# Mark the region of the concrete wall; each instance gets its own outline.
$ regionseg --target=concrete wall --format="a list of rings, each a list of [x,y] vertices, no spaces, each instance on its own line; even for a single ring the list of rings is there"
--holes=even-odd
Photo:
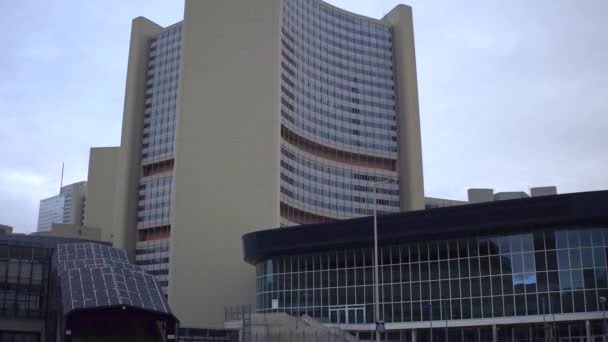
[[[71,208],[69,215],[69,223],[74,224],[81,225],[83,224],[85,200],[87,188],[87,182],[83,182],[85,181],[68,185],[71,189],[71,199],[72,203]]]
[[[110,329],[105,325],[95,324],[91,324],[87,326],[80,326],[72,330],[72,335],[71,342],[106,342],[110,341],[115,342],[163,342],[164,340],[159,331],[158,327],[155,322],[145,321],[125,321],[119,322],[113,321],[109,321]]]
[[[251,314],[250,331],[251,341],[278,342],[354,342],[358,341],[356,337],[345,331],[335,327],[329,328],[324,325],[316,319],[306,315],[299,317],[289,315],[285,313],[270,313],[266,314]],[[231,321],[225,322],[226,329],[239,329],[242,335],[243,320],[238,321]]]
[[[494,200],[494,193],[493,189],[473,188],[467,190],[468,196],[468,202],[471,203],[475,203],[490,202]]]
[[[114,224],[114,202],[116,190],[117,165],[120,149],[119,147],[103,147],[99,148],[91,148],[90,153],[87,186],[84,225],[101,228],[101,240],[112,242],[114,234],[113,230]]]
[[[143,17],[133,19],[130,42],[122,127],[121,146],[117,159],[116,192],[114,199],[114,246],[125,249],[133,261],[134,255],[136,231],[138,186],[139,182],[141,145],[145,99],[145,91],[147,64],[149,49],[149,39],[163,28]]]
[[[529,197],[527,193],[519,191],[515,192],[501,192],[494,194],[494,199],[495,201],[502,200],[516,199],[525,198]]]
[[[445,207],[460,205],[468,204],[468,202],[467,201],[455,200],[439,198],[429,197],[425,197],[425,206],[430,206],[434,208]]]
[[[101,228],[85,226],[73,224],[61,224],[53,223],[51,226],[51,230],[48,234],[56,237],[75,238],[82,239],[98,241],[102,240],[102,230]]]
[[[417,79],[412,10],[410,6],[398,5],[385,16],[382,20],[392,25],[393,35],[393,54],[396,91],[399,158],[399,174],[401,211],[407,211],[424,209],[424,189],[422,165],[422,156]]]
[[[222,327],[225,304],[255,303],[255,269],[243,262],[241,235],[254,229],[279,226],[279,168],[280,0],[204,1],[186,0],[180,73],[180,91],[177,108],[176,148],[174,178],[174,198],[170,263],[169,302],[173,311],[180,320],[182,326]]]
[[[0,331],[15,332],[23,332],[40,333],[40,342],[45,342],[45,321],[40,319],[26,318],[0,317]]]
[[[544,187],[534,187],[530,189],[530,195],[533,197],[541,196],[556,195],[557,193],[557,187],[555,186],[548,186]]]

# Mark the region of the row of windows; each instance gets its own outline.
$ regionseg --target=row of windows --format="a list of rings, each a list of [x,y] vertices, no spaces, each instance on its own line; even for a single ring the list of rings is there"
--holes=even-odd
[[[342,30],[345,30],[353,33],[378,39],[390,41],[390,29],[380,24],[367,22],[361,20],[355,19],[326,7],[320,5],[320,3],[316,1],[312,3],[313,8],[319,8],[323,14],[340,21],[343,21],[348,24],[343,24],[335,20],[328,21],[331,25]],[[362,26],[365,29],[358,29]]]
[[[168,275],[169,273],[169,269],[162,269],[158,270],[147,270],[146,272],[154,276],[164,275]],[[161,286],[163,286],[162,284]]]
[[[293,191],[303,191],[310,195],[315,195],[321,198],[330,200],[333,199],[358,203],[365,203],[369,204],[374,203],[374,199],[360,196],[354,196],[350,194],[347,194],[330,191],[327,189],[317,187],[312,184],[298,182],[281,172],[281,181],[291,186]],[[376,204],[382,205],[399,206],[399,201],[394,201],[383,199],[376,199]]]
[[[309,180],[313,183],[319,185],[324,185],[338,189],[349,190],[355,192],[374,193],[374,188],[369,186],[354,184],[351,182],[341,182],[335,179],[331,179],[324,177],[320,177],[315,174],[308,172],[304,169],[296,168],[292,166],[285,160],[281,160],[280,164],[282,169],[286,170],[299,177]],[[376,190],[378,194],[399,196],[399,189],[387,189],[378,187]]]
[[[393,90],[394,86],[391,78],[389,83],[381,83],[368,79],[341,73],[331,68],[325,67],[321,65],[309,64],[304,63],[300,68],[298,76],[290,69],[284,68],[288,75],[294,79],[290,81],[301,81],[301,83],[310,79],[319,81],[333,88],[332,83],[336,83],[326,77],[329,76],[335,77],[338,80],[349,82],[348,86],[352,89],[353,88],[369,87],[380,90]],[[296,63],[291,60],[287,55],[283,54],[284,60],[291,63],[298,70]],[[393,106],[377,105],[378,109],[394,109]],[[310,83],[308,87],[304,86],[303,89],[310,88]],[[316,95],[313,93],[308,93],[309,96]],[[324,77],[319,75],[326,75],[324,80]],[[350,98],[346,100],[351,100]]]
[[[355,74],[381,80],[393,80],[392,70],[376,71],[376,68],[372,69],[372,65],[377,63],[368,63],[366,68],[358,67],[349,64],[335,58],[327,57],[331,55],[330,50],[318,51],[324,48],[323,46],[316,47],[305,44],[296,43],[298,50],[297,51],[284,40],[281,40],[283,49],[282,51],[284,58],[287,52],[292,55],[291,57],[300,62],[321,70],[326,69],[330,69],[334,70],[339,69],[348,74]],[[290,63],[297,67],[298,63]]]
[[[359,123],[355,124],[352,119],[349,122],[349,126],[344,126],[324,120],[318,115],[314,115],[314,113],[307,113],[303,115],[299,115],[298,118],[301,119],[296,121],[293,117],[284,111],[281,112],[283,118],[287,119],[292,125],[299,127],[304,126],[308,127],[312,130],[312,126],[305,125],[301,122],[308,122],[312,123],[317,127],[324,127],[340,133],[345,133],[372,139],[377,139],[383,141],[397,141],[397,138],[393,131],[388,133],[392,135],[389,135],[371,131],[370,127],[361,127]]]
[[[136,249],[136,255],[157,254],[170,251],[169,250],[169,245],[167,244],[158,244],[160,245],[148,246],[144,247],[138,246]]]
[[[47,261],[52,253],[52,249],[42,248],[34,248],[23,246],[11,246],[2,244],[0,247],[0,259],[14,259],[18,260],[39,261]],[[0,271],[0,277],[2,274]]]
[[[381,265],[380,269],[384,282],[419,281],[445,279],[452,279],[505,274],[541,271],[574,270],[579,273],[583,270],[595,268],[603,270],[606,266],[606,248],[595,248],[595,254],[586,262],[571,268],[570,265],[558,265],[554,251],[547,251],[545,260],[545,251],[538,251],[534,253],[521,253],[508,256],[476,257],[445,261],[416,262],[408,264]],[[336,268],[335,263],[328,268],[324,268],[325,264],[282,264],[286,260],[279,260],[278,269],[272,270],[273,265],[260,265],[259,273],[268,272],[267,279],[276,279],[275,275],[287,274],[299,274],[303,277],[307,275],[312,282],[313,274],[318,279],[329,270],[329,277],[336,277],[335,272],[341,277],[347,277],[349,282],[362,281],[364,272],[371,272],[370,267],[361,265],[350,268]],[[314,265],[321,268],[312,269]],[[305,267],[298,271],[299,267]]]
[[[451,292],[452,297],[472,297],[520,293],[528,293],[578,289],[608,288],[606,267],[582,270],[518,273],[493,276],[466,276],[449,278],[445,275],[437,273],[434,277],[424,277],[416,273],[411,274],[396,272],[391,273],[390,270],[384,269],[380,276],[379,284],[385,288],[400,289],[395,294],[403,294],[403,298],[413,299],[444,298],[449,297]],[[343,287],[373,285],[374,281],[373,268],[364,268],[337,272],[333,271],[310,272],[289,274],[290,273],[257,278],[257,288],[259,293],[289,291]]]
[[[346,169],[335,167],[317,162],[292,152],[281,146],[281,158],[290,165],[292,163],[285,159],[289,159],[297,164],[297,166],[291,166],[296,169],[305,168],[326,174],[330,177],[342,178],[348,180],[357,180],[375,183],[385,181],[391,177],[379,175],[367,174],[354,172]],[[394,184],[386,184],[387,187],[392,188],[398,188],[398,184],[392,183]],[[356,182],[352,183],[356,185]]]
[[[310,103],[319,103],[331,108],[332,103],[339,103],[346,108],[351,108],[347,111],[353,114],[361,114],[361,112],[367,112],[367,110],[361,108],[361,105],[365,106],[391,110],[391,113],[378,113],[378,118],[388,120],[395,121],[395,116],[394,111],[396,107],[392,104],[381,104],[376,102],[363,100],[358,97],[349,96],[341,94],[323,87],[318,87],[314,84],[309,84],[301,89],[296,89],[292,91],[288,90],[283,84],[281,87],[281,92],[293,101],[301,103],[301,101],[296,100],[296,96],[314,100]],[[346,106],[343,102],[347,102]]]
[[[39,317],[43,316],[46,305],[46,298],[48,291],[47,287],[49,266],[47,262],[41,262],[33,261],[24,254],[26,260],[0,260],[0,315],[18,316]],[[44,251],[46,249],[30,248],[30,254],[36,254],[35,250],[40,250]],[[22,256],[18,252],[16,256]]]
[[[363,141],[355,138],[359,135],[357,134],[351,134],[354,138],[343,137],[339,131],[337,135],[321,130],[321,126],[311,126],[299,121],[296,125],[297,128],[304,130],[306,135],[313,136],[317,139],[320,139],[327,143],[337,146],[343,145],[347,148],[352,149],[353,145],[355,147],[363,148],[367,151],[378,153],[380,151],[385,153],[388,152],[397,152],[396,137],[393,138],[396,140],[388,139],[381,142],[388,142],[386,143],[394,142],[394,146],[388,146],[385,144],[369,142],[369,140],[365,140]],[[282,111],[282,115],[287,115],[285,118],[288,122],[295,121],[284,111]],[[361,130],[349,130],[353,133],[361,133]]]
[[[392,60],[386,60],[386,56],[380,61],[375,59],[373,61],[368,58],[369,57],[363,58],[353,55],[349,53],[343,53],[339,50],[329,49],[323,49],[323,52],[336,58],[337,59],[356,64],[367,66],[371,66],[377,68],[389,70],[393,71],[392,64]],[[303,47],[295,41],[293,37],[282,27],[282,35],[285,39],[298,47]],[[310,38],[306,39],[309,40]]]
[[[179,69],[179,63],[174,61],[167,61],[160,59],[154,58],[156,59],[149,63],[147,69],[149,75],[153,75],[157,78],[167,76],[173,73]],[[178,54],[171,57],[171,58],[179,62],[180,55]],[[146,90],[154,88],[146,86]],[[156,70],[156,72],[153,71]]]
[[[141,266],[148,265],[165,264],[169,263],[169,258],[167,257],[162,257],[164,258],[145,259],[136,260],[136,264]]]
[[[338,112],[331,112],[326,109],[315,104],[308,107],[309,111],[305,112],[300,108],[296,109],[293,105],[282,98],[282,104],[292,112],[296,113],[297,112],[299,116],[310,115],[314,115],[322,118],[326,118],[350,124],[371,128],[377,128],[385,130],[396,131],[396,126],[393,119],[393,124],[387,124],[376,121],[368,121],[363,118],[359,118],[360,115],[342,115]],[[353,113],[353,107],[349,112]],[[359,112],[353,114],[361,114],[360,110]],[[293,122],[293,119],[289,120]]]
[[[373,39],[359,42],[356,37],[349,37],[348,32],[332,30],[328,25],[313,18],[299,18],[288,11],[286,14],[282,32],[285,37],[292,43],[299,42],[305,42],[317,49],[340,51],[347,54],[364,56],[368,59],[374,59],[381,62],[391,62],[392,46],[391,41],[381,45]]]
[[[169,209],[159,211],[142,213],[138,213],[138,218],[137,216],[138,227],[142,227],[146,224],[150,224],[160,222],[169,222],[171,215],[171,210]],[[139,224],[142,223],[142,225]]]
[[[182,23],[180,22],[170,29],[169,30],[165,30],[161,32],[152,38],[151,39],[151,44],[158,44],[162,42],[162,40],[169,39],[169,40],[177,38],[181,34],[182,30]],[[161,42],[157,42],[160,38]]]
[[[167,54],[170,53],[174,53],[179,52],[180,45],[181,41],[173,39],[164,39],[161,44],[157,44],[151,41],[149,53],[157,56],[163,53]]]
[[[390,90],[394,89],[394,85],[391,79],[388,79],[384,82],[380,82],[363,77],[359,77],[345,73],[339,72],[330,68],[314,68],[312,63],[306,63],[299,68],[303,75],[322,81],[321,77],[325,77],[327,81],[324,83],[330,83],[330,77],[340,80],[350,82],[352,87],[369,86],[374,88]],[[298,64],[286,54],[282,53],[283,60],[287,61],[291,66],[298,70]],[[295,72],[290,69],[286,69],[291,76],[295,76]]]
[[[371,118],[382,120],[387,120],[389,123],[394,124],[396,120],[394,109],[387,111],[371,111],[357,107],[350,103],[349,104],[345,104],[338,102],[333,102],[328,99],[316,95],[312,95],[312,101],[308,98],[299,96],[295,102],[299,105],[299,108],[304,108],[310,111],[317,107],[320,103],[321,108],[336,110],[339,113],[344,115],[349,120],[356,118],[360,119]],[[315,111],[312,113],[321,113]]]
[[[325,104],[329,106],[332,104],[328,101],[329,97],[333,101],[339,102],[340,101],[346,102],[348,105],[361,111],[367,111],[360,106],[372,107],[389,111],[385,113],[380,112],[377,117],[382,119],[391,120],[395,120],[395,115],[392,111],[396,110],[395,109],[394,101],[390,100],[390,104],[365,100],[360,98],[360,94],[354,93],[355,94],[345,95],[337,92],[335,86],[330,87],[318,86],[313,81],[312,85],[309,80],[307,85],[300,86],[300,83],[304,83],[304,79],[301,79],[302,82],[296,82],[295,85],[291,85],[296,95],[306,98],[318,100],[324,99]],[[291,100],[296,101],[293,94],[283,87],[282,90]],[[289,80],[289,76],[283,77],[286,82],[284,83],[294,83]],[[351,110],[350,112],[353,113],[360,114],[360,112],[355,112]]]
[[[533,290],[524,292],[521,286],[511,286],[509,281],[505,283],[510,285],[509,291],[491,290],[484,284],[480,286],[478,282],[473,282],[477,287],[477,294],[471,289],[465,294],[464,289],[462,294],[451,291],[448,285],[438,284],[420,284],[414,283],[410,285],[384,285],[379,288],[380,304],[389,304],[415,302],[427,302],[441,300],[449,300],[489,298],[509,298],[526,295],[540,296],[569,294],[574,291],[537,291]],[[311,306],[344,305],[370,304],[374,303],[373,296],[374,286],[358,286],[353,287],[312,289],[258,293],[258,297],[268,297],[278,299],[284,303],[285,307],[310,305]],[[596,293],[594,285],[583,292]],[[574,293],[583,293],[582,289],[575,289]],[[605,287],[596,291],[608,292]],[[301,298],[305,300],[298,303]],[[480,288],[484,290],[480,292]]]
[[[373,210],[369,209],[338,204],[334,202],[329,202],[324,200],[312,198],[290,190],[281,185],[280,190],[282,195],[286,196],[286,198],[282,197],[282,201],[292,205],[294,201],[298,202],[299,206],[308,208],[313,207],[318,211],[327,212],[338,213],[342,215],[357,216],[368,216],[373,214]],[[398,212],[400,207],[393,207],[391,208],[382,208],[383,211],[394,212]]]
[[[144,165],[157,160],[164,159],[168,159],[173,156],[174,144],[169,144],[165,146],[155,146],[153,150],[152,148],[149,153],[141,153],[141,157],[146,160],[141,163]]]
[[[301,18],[303,20],[312,21],[318,19],[313,22],[309,22],[316,27],[322,26],[323,30],[336,34],[341,31],[347,34],[343,35],[339,35],[339,39],[363,45],[369,48],[382,49],[387,49],[390,45],[390,32],[388,27],[367,21],[350,18],[340,13],[338,13],[323,6],[319,6],[314,0],[306,3],[296,4],[289,2],[285,3],[284,13],[289,16],[291,20],[296,21]],[[357,36],[372,38],[373,39],[364,39],[354,38],[355,34]],[[375,40],[378,40],[377,44]],[[344,21],[344,23],[339,22]]]
[[[380,60],[392,60],[392,47],[387,47],[386,50],[374,49],[367,49],[355,46],[356,44],[343,43],[338,40],[325,38],[324,42],[331,48],[337,48],[344,52],[364,56],[368,56]],[[301,23],[293,24],[290,22],[284,22],[283,27],[284,28],[283,32],[288,32],[292,37],[294,36],[298,37],[303,35],[299,29],[294,27],[302,25]],[[286,17],[292,19],[296,18],[288,14]],[[314,38],[308,38],[308,41],[312,41],[314,45]],[[321,45],[317,48],[321,49]]]
[[[387,152],[397,152],[397,141],[396,137],[384,140],[379,140],[379,143],[375,143],[364,140],[357,140],[360,139],[357,134],[351,134],[352,139],[348,139],[344,137],[335,136],[327,132],[319,132],[315,135],[329,139],[330,143],[335,140],[340,140],[338,141],[353,149],[360,148],[364,150],[369,150],[368,152],[374,153],[387,154]],[[286,108],[293,112],[294,112],[294,106],[289,103],[284,97],[281,97],[281,102],[284,106]],[[306,101],[301,101],[299,108],[312,110],[314,108],[313,105]],[[285,110],[282,110],[282,115],[288,115],[285,119],[290,122],[296,122]],[[317,132],[317,128],[306,125],[303,123],[298,126],[302,126],[308,130]],[[343,110],[349,107],[347,107],[335,104],[334,108]],[[360,133],[362,129],[357,129],[356,132]]]
[[[341,90],[346,91],[364,96],[368,96],[382,100],[395,100],[395,96],[393,90],[384,89],[381,91],[375,91],[371,88],[361,87],[353,87],[350,85],[346,85],[341,82],[337,81],[333,81],[328,84],[332,87]],[[327,84],[327,82],[324,83]]]
[[[580,254],[572,253],[578,261],[578,255],[586,255],[584,265],[591,266],[590,260],[593,259],[596,267],[604,267],[606,259],[602,252],[608,245],[608,228],[594,228],[570,229],[551,231],[538,230],[533,233],[500,236],[465,238],[458,239],[417,242],[391,246],[383,246],[379,248],[379,265],[415,265],[419,264],[430,265],[427,261],[442,261],[439,266],[445,268],[447,264],[442,260],[449,260],[450,269],[468,270],[471,262],[474,270],[478,269],[477,264],[481,270],[496,269],[502,260],[510,260],[512,255],[522,255],[523,264],[534,262],[536,270],[558,270],[558,252],[565,258],[570,258],[570,250],[563,248],[571,246],[580,248]],[[310,271],[326,269],[340,269],[373,266],[373,250],[369,248],[350,250],[340,250],[317,254],[286,256],[273,259],[257,265],[257,275]],[[571,262],[564,261],[560,263],[567,269]],[[503,254],[507,259],[498,256]],[[534,260],[530,256],[533,252]]]
[[[417,301],[394,303],[381,303],[381,312],[383,320],[387,322],[410,322],[434,320],[449,320],[520,316],[546,314],[553,314],[597,311],[602,307],[599,298],[608,296],[608,290],[591,291],[571,291],[540,294],[516,295],[444,300]],[[322,292],[318,294],[319,298],[316,302],[317,295],[307,292],[291,296],[287,294],[278,298],[268,295],[258,295],[258,304],[259,312],[269,312],[278,311],[270,309],[270,304],[273,298],[279,301],[279,311],[285,311],[292,314],[297,313],[307,313],[332,323],[344,322],[329,317],[331,313],[345,308],[346,303],[350,303],[349,298],[357,298],[361,295],[351,291],[343,295],[337,291],[328,293]],[[362,304],[347,305],[354,315],[358,310],[362,310],[360,321],[349,321],[353,323],[373,323],[373,304]],[[365,291],[365,295],[369,300],[372,296],[372,287],[368,287]]]

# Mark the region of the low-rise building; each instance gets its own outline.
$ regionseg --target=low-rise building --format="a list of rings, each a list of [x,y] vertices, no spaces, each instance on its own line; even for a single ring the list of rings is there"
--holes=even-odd
[[[375,321],[385,321],[384,341],[598,341],[607,333],[602,324],[605,301],[608,296],[607,256],[608,252],[608,191],[590,192],[514,199],[384,215],[378,218],[378,296],[374,296],[374,221],[372,217],[251,232],[243,236],[245,261],[256,267],[257,313],[283,312],[293,315],[310,315],[330,327],[337,327],[351,332],[362,340],[371,340]]]
[[[0,341],[42,342],[97,341],[170,341],[175,339],[177,322],[170,310],[160,287],[152,275],[148,274],[140,267],[130,263],[124,250],[113,248],[107,243],[91,242],[86,240],[43,235],[8,234],[0,236]]]

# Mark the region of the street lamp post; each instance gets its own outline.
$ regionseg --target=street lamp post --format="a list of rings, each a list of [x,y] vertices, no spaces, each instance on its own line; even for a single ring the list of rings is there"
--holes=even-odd
[[[541,298],[542,311],[543,321],[544,341],[546,342],[551,341],[549,328],[546,321],[545,310],[545,299],[546,298],[542,297]]]
[[[606,313],[605,309],[606,297],[602,296],[601,298],[600,296],[600,301],[602,304],[603,322],[602,335],[603,339],[602,337],[603,342],[606,342]]]
[[[377,214],[377,193],[378,185],[385,183],[393,182],[393,179],[386,179],[386,180],[374,183],[373,186],[374,195],[373,212],[374,243],[374,295],[375,299],[374,308],[375,324],[379,321],[380,317],[380,309],[379,304],[380,300],[379,295],[379,283],[378,260],[378,244],[377,221],[378,221]],[[381,340],[380,333],[376,326],[376,342],[380,342]]]
[[[448,342],[448,319],[449,309],[446,304],[445,307],[446,311],[445,316],[445,341]],[[442,305],[442,314],[443,312],[443,306],[445,305]]]
[[[429,312],[429,341],[433,342],[433,334],[432,321],[433,323],[432,316],[432,303],[430,302],[422,305],[423,315],[423,321],[424,319],[424,313],[428,308]]]

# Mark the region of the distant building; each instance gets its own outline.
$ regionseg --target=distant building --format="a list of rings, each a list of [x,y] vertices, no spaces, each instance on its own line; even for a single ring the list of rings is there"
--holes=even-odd
[[[431,197],[425,197],[425,209],[429,209],[447,207],[459,205],[463,205],[469,203],[466,201],[456,200],[446,199]]]
[[[94,243],[86,240],[52,236],[45,234],[28,235],[22,234],[0,235],[0,311],[0,341],[48,342],[95,341],[175,341],[177,321],[171,312],[160,287],[153,277],[140,267],[130,263],[124,250],[110,247],[108,243]]]
[[[425,197],[425,209],[429,209],[476,203],[490,202],[504,200],[518,199],[522,198],[557,195],[557,188],[554,186],[548,186],[544,187],[536,187],[530,188],[530,192],[529,194],[523,191],[519,191],[499,192],[495,193],[493,189],[487,188],[471,188],[467,190],[468,196],[468,200],[456,200],[431,197]]]
[[[62,186],[58,195],[41,200],[40,202],[37,231],[50,231],[52,223],[77,224],[82,226],[83,222],[85,201],[85,196],[87,184],[85,181]]]
[[[475,203],[490,202],[494,201],[516,199],[522,198],[543,196],[556,195],[558,194],[556,186],[547,186],[545,187],[538,187],[530,188],[530,194],[522,191],[502,192],[494,193],[494,189],[484,188],[474,188],[468,189],[468,203]]]

